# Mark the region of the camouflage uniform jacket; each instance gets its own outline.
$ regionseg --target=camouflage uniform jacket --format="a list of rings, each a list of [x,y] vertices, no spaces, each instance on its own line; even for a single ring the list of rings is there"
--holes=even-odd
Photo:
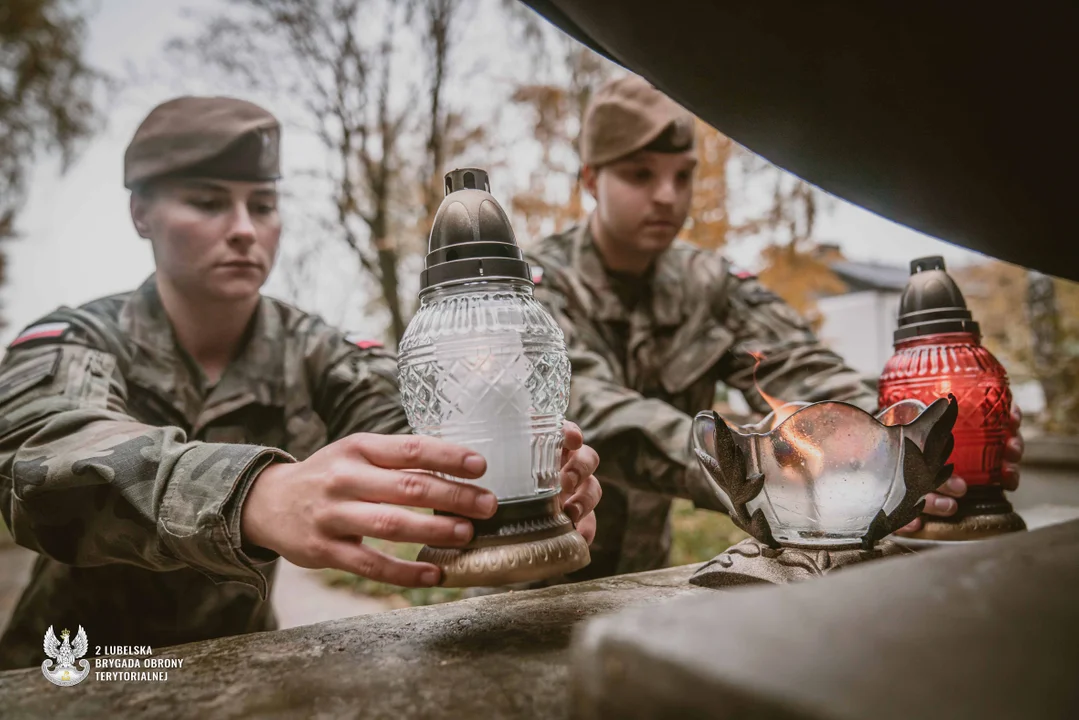
[[[398,396],[395,356],[378,348],[363,349],[315,317],[268,298],[261,299],[243,348],[213,388],[175,341],[152,277],[138,291],[95,301],[76,309],[62,308],[40,321],[65,330],[57,337],[14,343],[0,365],[0,508],[16,542],[39,553],[31,579],[0,642],[0,668],[24,667],[42,661],[41,642],[47,627],[84,627],[93,645],[149,645],[154,648],[214,637],[275,628],[275,620],[267,600],[275,556],[264,549],[243,547],[240,535],[240,507],[252,480],[270,462],[303,459],[330,442],[354,432],[399,433],[409,430]]]
[[[818,341],[803,320],[786,304],[747,273],[735,273],[721,255],[678,241],[658,259],[635,304],[629,309],[616,291],[621,280],[605,269],[586,224],[526,247],[538,284],[534,295],[553,313],[567,337],[573,374],[569,418],[581,425],[587,443],[598,450],[604,494],[596,513],[599,527],[591,552],[593,561],[572,580],[662,567],[668,558],[670,496],[690,497],[700,506],[721,510],[689,448],[693,415],[713,406],[718,381],[741,391],[755,410],[766,413],[769,408],[754,386],[754,351],[765,357],[755,373],[762,390],[786,401],[848,400],[870,411],[877,405],[874,388]]]

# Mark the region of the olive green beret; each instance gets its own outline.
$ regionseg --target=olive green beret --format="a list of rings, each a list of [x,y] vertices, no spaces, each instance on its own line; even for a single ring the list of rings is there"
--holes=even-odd
[[[261,181],[279,179],[280,124],[272,114],[253,103],[229,97],[189,97],[175,98],[154,108],[138,128],[125,153],[124,162],[124,185],[131,189],[150,180],[165,177],[199,177],[226,180]]]
[[[593,95],[585,114],[579,139],[578,146],[582,164],[597,166],[614,161],[642,149],[660,152],[681,152],[694,147],[694,116],[642,78],[632,73],[604,83]]]

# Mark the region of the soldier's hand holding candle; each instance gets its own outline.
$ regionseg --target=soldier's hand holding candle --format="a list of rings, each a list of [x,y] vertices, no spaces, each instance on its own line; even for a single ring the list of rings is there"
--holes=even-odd
[[[432,564],[398,559],[362,543],[364,537],[445,547],[464,546],[473,536],[473,526],[466,518],[480,519],[492,517],[498,504],[493,493],[476,485],[440,478],[431,473],[442,473],[465,479],[476,479],[486,472],[486,461],[472,450],[427,436],[395,436],[361,433],[338,440],[301,462],[271,464],[256,477],[243,504],[241,526],[244,542],[273,551],[300,567],[341,569],[379,581],[407,587],[433,586],[440,581],[440,570]],[[594,508],[600,497],[599,483],[593,475],[599,461],[595,451],[584,445],[579,427],[567,422],[561,473],[564,505],[589,543],[595,532]],[[451,516],[416,513],[406,508],[418,507],[444,511]]]
[[[1020,464],[1024,450],[1024,443],[1020,429],[1022,415],[1019,406],[1012,404],[1011,425],[1012,435],[1005,448],[1001,474],[1001,484],[1007,491],[1016,491],[1019,483]],[[967,485],[963,479],[953,475],[938,491],[927,496],[923,513],[947,518],[955,514],[958,508],[955,498],[961,497],[966,493]],[[922,526],[922,518],[917,518],[897,532],[901,534],[918,532]]]
[[[596,519],[593,511],[600,499],[602,494],[600,483],[593,474],[599,465],[599,457],[595,450],[584,444],[582,432],[576,424],[565,420],[561,471],[560,475],[562,490],[560,497],[564,511],[587,542],[591,545],[596,531]]]

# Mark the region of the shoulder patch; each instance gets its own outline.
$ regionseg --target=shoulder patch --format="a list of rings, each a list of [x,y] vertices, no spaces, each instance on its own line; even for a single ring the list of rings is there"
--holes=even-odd
[[[544,270],[542,266],[531,265],[531,279],[533,284],[537,286],[540,285],[544,275]]]
[[[61,339],[70,328],[72,324],[65,322],[51,322],[38,324],[28,327],[9,344],[8,348],[13,348],[17,346],[25,346],[40,341],[47,340],[52,341]]]
[[[346,336],[346,341],[357,346],[361,349],[381,348],[385,345],[380,341],[357,334],[351,334]]]
[[[754,273],[739,267],[732,265],[730,272],[737,278],[743,280],[751,279],[758,276]]]

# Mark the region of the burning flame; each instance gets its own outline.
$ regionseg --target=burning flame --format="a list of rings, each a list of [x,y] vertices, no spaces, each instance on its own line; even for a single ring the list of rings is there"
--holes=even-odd
[[[757,351],[749,350],[748,354],[754,358],[755,362],[752,373],[754,387],[774,413],[770,428],[768,429],[773,430],[781,424],[798,410],[801,406],[790,404],[773,397],[762,389],[759,384],[757,378],[757,371],[761,363],[766,358],[763,354]]]
[[[823,454],[820,448],[812,439],[795,427],[789,426],[782,433],[782,438],[794,451],[798,458],[804,461],[810,473],[815,476],[819,475],[823,469]],[[762,353],[755,351],[748,351],[755,361],[753,372],[753,380],[755,388],[768,405],[774,414],[769,430],[774,430],[804,406],[785,402],[770,395],[761,388],[757,380],[757,370],[765,357]]]
[[[786,426],[780,434],[783,440],[795,451],[796,455],[800,458],[811,475],[815,477],[820,476],[824,468],[824,454],[820,447],[806,434],[791,426]]]

